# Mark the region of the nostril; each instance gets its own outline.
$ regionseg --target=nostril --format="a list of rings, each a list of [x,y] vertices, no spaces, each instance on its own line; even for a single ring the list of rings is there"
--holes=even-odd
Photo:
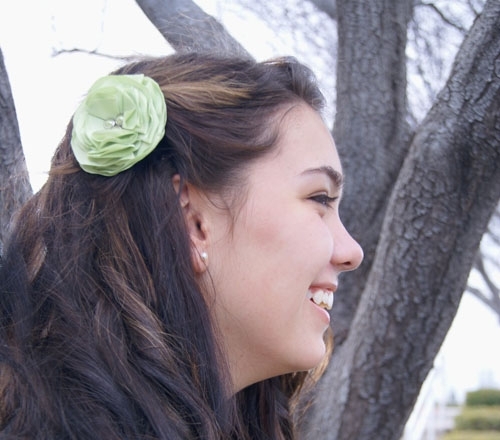
[[[364,256],[363,250],[362,249],[360,245],[353,238],[353,243],[354,245],[351,251],[351,253],[350,257],[344,264],[345,270],[348,271],[354,270],[359,267],[363,260]]]

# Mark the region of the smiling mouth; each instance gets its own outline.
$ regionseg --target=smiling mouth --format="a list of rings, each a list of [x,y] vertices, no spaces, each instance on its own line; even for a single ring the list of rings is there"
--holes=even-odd
[[[318,289],[313,292],[309,290],[307,296],[312,302],[322,308],[327,310],[331,310],[333,305],[334,299],[334,295],[332,291],[322,289]]]

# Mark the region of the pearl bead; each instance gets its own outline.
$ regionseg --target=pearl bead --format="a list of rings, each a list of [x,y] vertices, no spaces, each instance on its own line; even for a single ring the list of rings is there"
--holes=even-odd
[[[116,121],[112,119],[111,119],[104,121],[104,128],[109,129],[115,127],[116,123]]]

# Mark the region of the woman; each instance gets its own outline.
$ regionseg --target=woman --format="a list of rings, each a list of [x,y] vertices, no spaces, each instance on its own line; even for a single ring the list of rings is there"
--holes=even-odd
[[[262,63],[204,55],[188,54],[135,62],[96,82],[76,112],[54,156],[48,182],[21,210],[4,257],[1,275],[1,331],[0,420],[1,438],[60,439],[293,439],[293,405],[300,390],[326,356],[325,333],[329,326],[329,314],[340,273],[358,267],[363,251],[344,229],[337,212],[342,189],[342,171],[334,143],[319,114],[323,99],[309,70],[293,60],[282,59]]]

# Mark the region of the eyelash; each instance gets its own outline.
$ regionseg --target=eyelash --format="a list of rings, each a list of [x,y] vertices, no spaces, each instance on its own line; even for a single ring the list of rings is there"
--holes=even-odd
[[[326,194],[320,194],[310,197],[310,199],[328,208],[332,208],[335,201],[337,201],[338,197],[330,197]]]

